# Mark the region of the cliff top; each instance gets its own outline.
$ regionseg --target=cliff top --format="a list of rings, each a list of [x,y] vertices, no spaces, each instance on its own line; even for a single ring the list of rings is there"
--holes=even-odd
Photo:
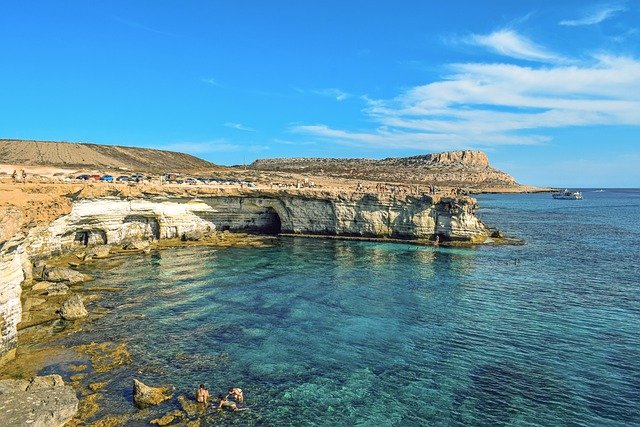
[[[131,147],[102,145],[90,143],[49,142],[24,140],[0,139],[0,164],[37,165],[55,166],[70,168],[115,169],[139,172],[164,172],[176,170],[187,170],[210,169],[217,166],[209,162],[188,154],[169,151]]]
[[[490,187],[516,188],[519,186],[513,177],[492,167],[485,152],[465,150],[398,158],[386,158],[381,160],[345,158],[281,158],[257,160],[250,165],[253,170],[303,173],[329,176],[339,178],[348,178],[372,181],[400,182],[412,184],[433,184],[445,186],[480,189]]]

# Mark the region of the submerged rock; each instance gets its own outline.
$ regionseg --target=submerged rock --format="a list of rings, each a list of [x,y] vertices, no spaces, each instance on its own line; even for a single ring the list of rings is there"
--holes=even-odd
[[[84,317],[88,315],[87,311],[80,296],[76,295],[64,302],[60,309],[60,315],[63,319],[68,320],[75,320]]]
[[[54,427],[63,426],[74,417],[78,410],[78,400],[74,390],[71,386],[65,385],[59,374],[33,378],[31,381],[21,380],[0,380],[0,412],[2,420],[2,425],[11,426],[28,425],[34,427]]]
[[[52,284],[46,288],[46,292],[48,296],[58,295],[62,295],[66,294],[70,287],[62,283],[55,283],[53,284]]]
[[[133,399],[135,404],[140,408],[144,408],[148,406],[156,405],[170,398],[171,394],[169,388],[165,387],[151,387],[146,385],[137,379],[133,379]]]
[[[41,291],[45,290],[50,287],[50,286],[55,284],[54,282],[42,281],[34,284],[31,289],[33,291]]]
[[[190,417],[194,416],[199,412],[199,408],[197,402],[190,400],[183,395],[178,396],[178,401],[183,411]]]
[[[80,283],[86,280],[85,275],[77,271],[70,268],[62,267],[49,267],[44,270],[43,276],[45,280],[52,282],[68,282],[71,284],[75,284]]]
[[[181,418],[184,414],[184,413],[178,410],[174,410],[167,413],[163,416],[159,418],[150,421],[150,424],[155,424],[159,426],[165,426],[170,424],[174,422],[176,418]]]

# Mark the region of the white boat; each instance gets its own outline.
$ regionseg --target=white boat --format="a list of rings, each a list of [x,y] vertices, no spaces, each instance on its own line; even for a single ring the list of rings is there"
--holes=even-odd
[[[582,193],[577,191],[570,191],[566,189],[564,191],[560,191],[552,194],[553,199],[574,200],[582,200],[583,198]]]

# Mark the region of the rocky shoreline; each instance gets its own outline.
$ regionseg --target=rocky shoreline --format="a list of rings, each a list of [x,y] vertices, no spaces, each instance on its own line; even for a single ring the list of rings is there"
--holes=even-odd
[[[104,372],[131,361],[126,347],[117,343],[97,343],[93,346],[68,349],[59,348],[54,342],[63,336],[81,331],[83,323],[106,313],[92,310],[93,303],[106,292],[117,292],[119,289],[89,289],[84,285],[92,279],[83,272],[108,259],[119,259],[136,254],[148,254],[164,248],[186,246],[208,246],[220,248],[242,245],[258,247],[273,244],[275,235],[354,239],[425,244],[471,245],[485,243],[510,243],[478,220],[474,213],[475,199],[462,196],[385,197],[371,194],[270,191],[243,191],[221,192],[212,190],[195,195],[170,189],[158,193],[150,188],[130,188],[128,194],[114,193],[110,187],[82,187],[75,191],[70,187],[55,190],[67,194],[51,198],[37,197],[25,206],[0,206],[3,219],[0,228],[0,355],[0,376],[25,380],[36,376],[43,361],[50,357],[73,358],[82,355],[90,360],[91,369],[80,369],[69,377],[70,384],[81,397],[78,413],[69,425],[79,425],[94,416],[99,410],[100,383],[81,385],[88,372]],[[177,418],[196,422],[184,414],[169,413],[157,420],[157,425]],[[115,419],[110,421],[114,425],[121,421]]]

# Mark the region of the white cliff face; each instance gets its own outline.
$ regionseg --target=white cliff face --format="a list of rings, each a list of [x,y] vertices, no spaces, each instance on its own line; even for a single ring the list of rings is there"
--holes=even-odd
[[[28,264],[28,258],[24,247],[18,239],[5,242],[0,248],[0,365],[6,360],[12,357],[17,346],[17,325],[20,321],[22,312],[20,299],[21,293],[21,284],[25,278],[25,264]]]
[[[281,233],[381,237],[418,240],[423,239],[458,240],[479,243],[487,237],[487,229],[473,214],[475,200],[468,198],[447,198],[434,200],[429,197],[398,200],[367,194],[349,196],[317,197],[287,194],[257,194],[253,196],[220,196],[195,199],[158,197],[153,199],[135,199],[105,198],[75,201],[70,213],[60,217],[51,223],[31,228],[25,238],[18,232],[21,221],[13,217],[11,224],[5,221],[3,235],[10,239],[0,243],[0,363],[12,354],[17,344],[17,325],[21,319],[20,293],[22,281],[31,277],[31,259],[44,257],[92,245],[114,244],[182,237],[184,233],[197,232],[204,233],[227,230],[275,234]]]

